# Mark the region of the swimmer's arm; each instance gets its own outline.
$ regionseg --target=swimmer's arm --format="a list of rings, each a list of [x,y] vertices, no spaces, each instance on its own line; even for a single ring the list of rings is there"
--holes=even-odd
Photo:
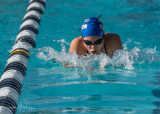
[[[63,63],[63,66],[69,68],[78,67],[83,68],[83,66],[81,65],[77,66],[79,65],[75,66],[71,65],[67,63]],[[93,68],[91,67],[84,67],[89,70],[93,70]],[[103,70],[104,68],[100,69],[98,70]]]
[[[62,63],[64,67],[66,67],[70,68],[74,67],[74,66],[67,63]]]
[[[67,63],[62,62],[63,66],[66,67],[74,67],[74,66]],[[53,57],[52,62],[57,63],[56,58],[54,58]]]
[[[72,68],[75,67],[81,67],[82,69],[82,66],[80,65],[76,65],[78,66],[71,65],[67,63],[62,63],[64,67]]]

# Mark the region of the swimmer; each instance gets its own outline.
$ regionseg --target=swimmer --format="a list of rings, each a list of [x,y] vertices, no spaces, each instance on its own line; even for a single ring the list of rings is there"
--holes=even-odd
[[[90,17],[84,21],[82,25],[81,32],[82,36],[80,36],[72,40],[69,51],[70,53],[72,52],[76,52],[77,55],[81,55],[86,56],[88,54],[97,54],[104,53],[108,55],[110,57],[112,57],[114,52],[119,49],[123,49],[121,39],[119,36],[119,35],[112,33],[105,33],[104,29],[103,24],[98,18],[94,17]],[[69,65],[66,63],[67,64],[63,64],[63,66],[67,67],[71,67],[73,66]]]

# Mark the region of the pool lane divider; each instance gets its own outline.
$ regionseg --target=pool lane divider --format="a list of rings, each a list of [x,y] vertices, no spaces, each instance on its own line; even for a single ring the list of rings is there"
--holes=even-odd
[[[29,5],[27,9],[26,13],[21,24],[19,32],[17,36],[16,37],[15,43],[13,46],[9,57],[3,73],[0,80],[0,114],[15,114],[18,106],[18,102],[19,96],[20,95],[23,82],[23,80],[25,76],[28,64],[28,60],[30,56],[30,49],[36,47],[36,42],[35,44],[36,39],[36,35],[39,33],[38,29],[39,31],[40,18],[41,14],[43,14],[45,6],[45,0],[30,0]]]

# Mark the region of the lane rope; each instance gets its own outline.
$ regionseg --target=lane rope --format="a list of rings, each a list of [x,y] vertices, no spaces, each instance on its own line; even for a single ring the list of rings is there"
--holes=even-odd
[[[13,46],[3,73],[0,80],[0,114],[15,114],[18,106],[18,101],[22,86],[24,77],[25,77],[28,64],[28,60],[30,56],[30,49],[36,47],[36,42],[35,44],[36,38],[36,36],[39,32],[40,17],[44,12],[45,4],[45,0],[30,0],[29,3],[29,4],[21,24],[18,35],[16,36],[15,43]]]

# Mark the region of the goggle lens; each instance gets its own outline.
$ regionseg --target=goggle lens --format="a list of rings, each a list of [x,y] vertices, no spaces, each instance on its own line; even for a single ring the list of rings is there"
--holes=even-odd
[[[86,45],[98,45],[102,43],[103,39],[100,39],[96,40],[93,44],[92,42],[87,40],[83,40]]]

